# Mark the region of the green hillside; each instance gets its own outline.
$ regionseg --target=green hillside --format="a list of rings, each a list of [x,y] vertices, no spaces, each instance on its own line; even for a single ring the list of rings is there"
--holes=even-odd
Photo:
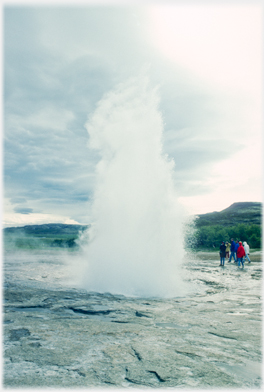
[[[233,203],[231,206],[221,211],[198,215],[194,220],[192,227],[187,230],[186,239],[185,244],[187,248],[198,249],[211,249],[218,248],[219,243],[223,240],[228,241],[232,238],[248,242],[251,247],[257,249],[261,248],[262,210],[262,203],[253,202]],[[27,249],[52,248],[78,248],[76,241],[80,234],[90,226],[88,225],[74,225],[51,223],[40,225],[30,225],[22,227],[17,227],[5,228],[3,237],[5,249],[9,249],[22,248]]]
[[[78,247],[76,240],[83,231],[87,229],[90,225],[75,225],[51,223],[52,224],[34,225],[29,225],[22,227],[15,227],[5,228],[3,237],[5,249],[11,249],[20,248],[25,249],[54,248],[74,248]]]
[[[262,215],[262,203],[252,202],[243,202],[239,203],[234,203],[229,207],[219,212],[215,212],[199,215],[198,216],[196,222],[197,227],[217,225],[229,226],[233,226],[239,224],[254,224],[261,225]]]
[[[194,249],[207,248],[211,249],[215,247],[218,248],[220,241],[230,241],[231,237],[236,240],[247,241],[252,248],[259,249],[261,248],[262,228],[262,203],[256,202],[241,202],[232,204],[231,206],[221,211],[198,215],[195,219],[193,225],[193,234],[186,239],[186,246]]]

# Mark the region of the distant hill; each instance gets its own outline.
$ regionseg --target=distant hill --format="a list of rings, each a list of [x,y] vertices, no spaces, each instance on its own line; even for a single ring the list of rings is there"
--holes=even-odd
[[[195,220],[194,225],[196,230],[196,234],[190,234],[186,243],[187,247],[210,247],[214,242],[218,242],[223,239],[238,238],[242,240],[247,240],[250,245],[255,248],[259,248],[261,243],[262,204],[258,202],[241,202],[232,204],[231,206],[219,212],[214,212],[198,215]],[[29,225],[22,227],[12,227],[4,229],[4,249],[34,249],[55,247],[56,248],[78,248],[78,244],[76,241],[81,233],[90,227],[90,225],[74,225],[54,223],[49,224],[35,225]]]
[[[190,232],[189,236],[185,239],[187,248],[197,249],[210,249],[217,248],[222,241],[230,241],[231,238],[241,241],[247,241],[251,248],[257,249],[261,249],[262,229],[262,203],[256,202],[240,202],[233,204],[229,207],[221,211],[198,215],[194,221],[192,226],[193,232]]]
[[[16,233],[17,234],[22,233],[28,235],[33,235],[39,237],[39,236],[43,237],[43,236],[47,237],[56,235],[63,236],[77,236],[79,232],[87,229],[89,225],[68,224],[52,223],[47,224],[37,225],[29,225],[21,227],[10,227],[3,229],[6,234]]]
[[[261,225],[262,221],[262,203],[258,202],[238,202],[233,204],[227,208],[219,212],[214,212],[198,215],[195,223],[197,228],[205,226],[220,225],[225,227],[228,226],[233,226],[239,224],[251,224]]]
[[[80,234],[90,226],[88,225],[75,225],[69,224],[49,223],[51,224],[33,225],[29,225],[21,227],[12,227],[4,228],[4,249],[14,249],[18,248],[27,249],[34,249],[55,247],[60,248],[74,248],[78,247],[76,241]]]

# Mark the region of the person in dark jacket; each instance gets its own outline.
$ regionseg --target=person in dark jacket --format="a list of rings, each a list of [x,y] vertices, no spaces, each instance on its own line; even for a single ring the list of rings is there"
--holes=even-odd
[[[232,237],[231,239],[231,246],[230,250],[231,254],[230,252],[230,257],[228,262],[231,262],[233,256],[234,259],[234,263],[236,261],[235,246],[236,245],[234,240],[233,239]]]
[[[226,253],[226,246],[224,241],[223,240],[220,246],[220,265],[218,266],[224,266]]]
[[[243,246],[241,240],[239,243],[239,246],[237,250],[237,264],[239,268],[240,266],[240,261],[242,265],[242,268],[244,268],[244,262],[245,250]]]

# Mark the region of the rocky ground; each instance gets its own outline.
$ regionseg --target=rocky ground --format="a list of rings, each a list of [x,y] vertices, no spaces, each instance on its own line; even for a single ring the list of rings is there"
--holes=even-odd
[[[171,299],[145,298],[129,298],[119,295],[92,293],[77,289],[50,286],[40,281],[27,281],[11,278],[11,267],[6,266],[7,273],[4,286],[5,307],[4,318],[4,388],[53,387],[130,387],[221,388],[253,388],[262,386],[262,352],[261,341],[262,319],[261,313],[262,307],[261,295],[262,263],[258,261],[247,264],[244,271],[240,270],[233,264],[223,268],[218,266],[218,261],[200,255],[196,258],[189,259],[186,269],[187,280],[192,281],[196,288],[188,296]]]

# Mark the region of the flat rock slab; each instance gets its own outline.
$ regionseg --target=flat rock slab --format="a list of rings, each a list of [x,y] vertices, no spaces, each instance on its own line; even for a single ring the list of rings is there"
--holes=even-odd
[[[46,287],[42,284],[6,279],[4,294],[5,299],[4,324],[4,386],[9,388],[48,387],[108,387],[211,388],[258,388],[262,385],[261,374],[262,348],[261,337],[262,326],[261,311],[261,287],[262,267],[261,263],[253,263],[242,272],[233,266],[229,268],[220,269],[213,260],[203,260],[199,258],[191,260],[187,269],[187,279],[197,285],[197,290],[187,296],[169,299],[149,298],[130,298],[120,295],[92,293],[76,289],[57,287]]]

